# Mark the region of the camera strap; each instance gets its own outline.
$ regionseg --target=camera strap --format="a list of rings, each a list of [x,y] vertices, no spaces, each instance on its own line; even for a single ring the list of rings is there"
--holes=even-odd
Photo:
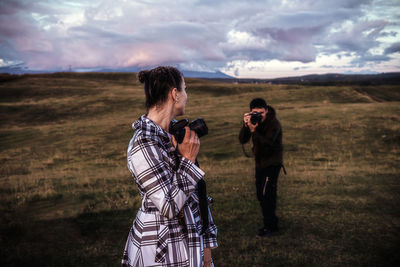
[[[244,144],[242,144],[242,150],[245,156],[249,158],[252,158],[252,156],[248,155],[246,151],[245,150]]]
[[[286,169],[284,165],[282,163],[281,166],[285,175],[287,175]]]

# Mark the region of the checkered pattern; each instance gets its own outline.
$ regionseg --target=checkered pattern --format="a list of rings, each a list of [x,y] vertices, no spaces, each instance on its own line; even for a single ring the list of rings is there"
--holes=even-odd
[[[206,232],[201,235],[202,224],[199,209],[199,202],[196,190],[197,182],[203,178],[204,172],[192,162],[176,153],[171,141],[170,135],[155,123],[143,115],[139,120],[133,123],[134,135],[129,144],[127,152],[128,167],[131,172],[138,187],[142,200],[142,204],[134,221],[127,240],[122,261],[122,266],[203,266],[203,247],[217,248],[217,230],[209,210],[209,226]],[[179,223],[178,214],[183,208],[185,218],[186,228]]]

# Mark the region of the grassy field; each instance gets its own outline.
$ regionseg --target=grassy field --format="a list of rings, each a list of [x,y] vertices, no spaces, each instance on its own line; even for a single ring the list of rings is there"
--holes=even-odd
[[[188,87],[187,117],[192,120],[202,116],[208,124],[211,133],[201,139],[200,164],[205,171],[209,194],[214,198],[212,213],[219,230],[219,248],[213,251],[213,258],[217,266],[400,266],[400,90],[399,86],[368,86],[308,87],[295,85],[227,84],[197,79],[185,79]],[[48,75],[30,75],[10,78],[2,75],[0,84],[0,266],[119,266],[126,238],[141,201],[126,165],[126,149],[132,134],[131,123],[145,112],[143,90],[134,74],[84,74],[61,73]],[[263,221],[255,195],[253,159],[244,157],[237,139],[243,113],[248,111],[248,102],[255,97],[263,97],[277,110],[284,132],[285,164],[288,174],[280,176],[278,190],[278,213],[281,231],[270,239],[256,239],[255,234]]]

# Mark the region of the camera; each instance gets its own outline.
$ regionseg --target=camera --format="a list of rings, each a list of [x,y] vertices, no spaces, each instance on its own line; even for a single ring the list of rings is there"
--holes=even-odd
[[[191,130],[195,131],[199,138],[207,134],[208,134],[208,128],[205,122],[202,118],[199,118],[189,123],[189,119],[183,119],[179,121],[173,119],[170,123],[169,130],[170,134],[174,135],[174,136],[178,143],[182,143],[183,140],[185,135],[185,131],[184,127],[188,126]]]
[[[260,112],[254,112],[250,114],[252,115],[251,116],[250,120],[253,125],[255,125],[261,122],[262,118],[262,113]]]

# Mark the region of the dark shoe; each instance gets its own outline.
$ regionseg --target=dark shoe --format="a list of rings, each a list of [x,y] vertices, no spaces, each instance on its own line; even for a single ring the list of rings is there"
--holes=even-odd
[[[264,232],[264,228],[260,228],[260,230],[259,228],[257,234],[263,233]]]
[[[257,236],[262,238],[266,238],[270,237],[273,233],[273,232],[265,228],[263,228],[259,230]]]
[[[270,230],[270,232],[274,233],[279,231],[279,228],[277,227],[273,228],[269,227],[264,227],[259,229],[258,228],[258,233],[261,234],[263,234],[266,230],[266,229]]]

